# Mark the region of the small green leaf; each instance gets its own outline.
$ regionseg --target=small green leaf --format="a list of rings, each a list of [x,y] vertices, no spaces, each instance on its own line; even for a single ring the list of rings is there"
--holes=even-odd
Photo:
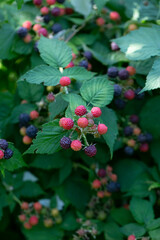
[[[99,11],[103,10],[102,9],[109,0],[94,0],[94,2],[96,5]]]
[[[64,70],[63,75],[64,76],[66,76],[74,79],[78,81],[82,81],[92,79],[95,74],[91,72],[86,70],[85,68],[76,66],[77,67],[68,68]]]
[[[150,230],[148,231],[153,230],[159,228],[160,228],[160,218],[158,218],[153,220],[147,224],[147,230]]]
[[[119,240],[123,240],[123,236],[121,232],[120,233],[120,229],[119,227],[116,223],[112,222],[109,222],[105,224],[104,232],[105,240],[114,240],[118,239]]]
[[[92,5],[90,0],[83,0],[79,1],[75,0],[71,0],[71,4],[72,4],[76,12],[77,12],[85,16],[86,17],[89,15],[92,9]]]
[[[21,8],[24,2],[23,0],[16,0],[18,8],[19,10]]]
[[[152,231],[149,231],[149,235],[151,238],[151,240],[159,240],[160,232],[160,228],[157,229]]]
[[[60,114],[65,110],[68,105],[68,103],[64,100],[62,96],[63,96],[63,94],[59,94],[56,98],[54,102],[50,103],[49,106],[50,120],[53,120],[56,116]]]
[[[44,192],[41,187],[40,187],[38,183],[30,181],[25,181],[20,189],[17,189],[16,192],[17,195],[23,197],[23,198],[27,197],[28,198],[32,198],[37,197],[43,194],[44,194]]]
[[[122,233],[127,236],[131,235],[135,235],[137,237],[142,237],[146,232],[146,231],[145,227],[142,226],[136,223],[130,223],[126,225],[121,228]]]

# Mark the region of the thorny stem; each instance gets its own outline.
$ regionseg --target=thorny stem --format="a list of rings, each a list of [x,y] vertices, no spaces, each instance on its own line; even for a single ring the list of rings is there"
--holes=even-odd
[[[11,193],[13,200],[16,201],[20,206],[21,204],[21,202],[13,192],[13,187],[8,185],[7,183],[3,181],[3,185],[7,191]]]

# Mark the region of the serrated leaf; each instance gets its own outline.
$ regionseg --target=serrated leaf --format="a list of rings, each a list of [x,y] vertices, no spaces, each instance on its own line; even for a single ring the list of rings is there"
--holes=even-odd
[[[120,229],[119,227],[116,223],[112,222],[109,222],[105,224],[104,232],[105,240],[113,240],[117,239],[119,240],[123,240],[123,236],[121,232],[120,233]]]
[[[92,9],[92,5],[90,0],[83,0],[79,1],[75,0],[71,0],[71,4],[72,4],[76,12],[77,12],[85,16],[86,17],[89,15]]]
[[[160,218],[158,218],[153,220],[147,224],[147,230],[150,230],[148,231],[153,230],[159,228],[160,228]]]
[[[32,198],[37,197],[43,194],[44,194],[44,192],[41,187],[40,187],[38,183],[30,181],[25,181],[20,189],[17,189],[16,192],[17,195],[23,197],[23,198],[27,197],[28,198]]]
[[[149,235],[151,238],[151,240],[159,240],[160,232],[160,228],[157,229],[152,231],[149,231]]]
[[[63,99],[63,95],[61,94],[59,94],[56,98],[54,102],[50,103],[49,106],[50,120],[53,120],[56,116],[60,114],[65,110],[68,105],[68,103]]]
[[[12,51],[18,54],[25,55],[27,55],[31,53],[33,48],[33,44],[32,42],[28,43],[26,43],[19,37],[17,35],[13,44]]]
[[[112,101],[113,97],[113,91],[114,93],[113,85],[109,80],[108,82],[107,77],[97,77],[87,81],[85,81],[82,86],[80,90],[80,92],[84,100],[86,100],[88,103],[98,107],[103,107],[107,105]]]
[[[132,223],[134,220],[132,216],[130,211],[127,210],[129,209],[126,209],[123,207],[119,208],[115,208],[111,210],[111,216],[114,220],[117,223],[121,226],[123,226],[129,223]]]
[[[43,37],[42,36],[38,43],[38,47],[41,56],[44,61],[51,66],[57,68],[61,67],[65,67],[69,64],[72,59],[72,53],[71,48],[69,48],[65,42],[57,39],[50,39]]]
[[[91,78],[96,74],[89,71],[88,72],[85,68],[76,66],[74,67],[65,69],[63,73],[63,76],[67,76],[74,79],[78,81],[82,81],[91,79]]]
[[[146,231],[145,227],[142,226],[136,223],[130,223],[126,225],[121,228],[122,233],[127,236],[131,235],[135,235],[136,237],[140,237],[145,236],[143,235],[147,232]]]
[[[155,60],[155,57],[152,57],[143,61],[131,61],[130,64],[132,66],[136,69],[136,73],[146,75],[149,73],[152,67]]]
[[[96,5],[99,11],[101,11],[101,10],[105,5],[108,1],[109,0],[94,0],[94,2]]]
[[[21,5],[25,2],[22,0],[16,0],[18,8],[19,9],[23,6]]]
[[[69,108],[72,114],[72,116],[74,116],[74,112],[77,106],[83,105],[86,106],[86,102],[83,100],[81,96],[73,93],[65,95],[64,94],[63,99],[68,102],[69,102]]]

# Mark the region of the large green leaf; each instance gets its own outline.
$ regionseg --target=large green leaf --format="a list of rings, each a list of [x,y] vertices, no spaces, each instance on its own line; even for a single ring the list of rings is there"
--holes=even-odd
[[[111,210],[111,216],[114,220],[116,222],[121,226],[125,225],[129,223],[132,223],[134,220],[132,216],[130,211],[127,211],[129,210],[123,207],[120,208],[115,208]]]
[[[157,141],[153,141],[150,146],[150,149],[151,155],[154,159],[157,164],[158,164],[159,169],[160,171],[160,143],[159,138]]]
[[[116,223],[112,222],[109,222],[105,224],[105,227],[104,232],[105,240],[113,240],[117,239],[119,240],[123,240],[123,236],[118,225]]]
[[[149,73],[155,60],[155,57],[152,57],[143,61],[131,61],[130,64],[132,66],[136,69],[136,73],[146,75]]]
[[[25,2],[22,0],[16,0],[18,8],[19,9],[23,6],[21,5]]]
[[[42,36],[38,43],[38,48],[40,52],[40,54],[42,58],[45,62],[53,67],[57,68],[61,67],[65,67],[69,64],[72,59],[72,53],[71,48],[69,48],[65,42],[57,39],[50,39],[43,37]]]
[[[160,228],[160,218],[156,218],[158,219],[155,219],[150,222],[149,223],[148,225],[147,223],[147,230],[153,230],[159,228]]]
[[[96,5],[99,11],[101,11],[101,10],[105,5],[108,1],[109,0],[94,0],[94,2]]]
[[[108,81],[106,77],[97,77],[87,81],[85,81],[82,86],[80,90],[82,96],[88,103],[98,107],[103,107],[107,105],[112,101],[113,97],[113,92],[114,92],[113,88],[113,84],[109,81]]]
[[[75,0],[71,0],[71,4],[72,4],[76,12],[77,11],[79,13],[80,13],[86,17],[89,15],[92,9],[92,5],[90,0],[83,0],[79,1]]]
[[[64,76],[66,76],[74,79],[80,81],[88,80],[92,78],[95,74],[91,72],[86,70],[85,68],[76,66],[77,67],[68,68],[64,70],[63,75]]]
[[[122,233],[127,236],[131,235],[135,235],[136,237],[140,237],[144,236],[144,235],[146,231],[145,227],[142,226],[136,223],[130,223],[126,225],[121,228]]]
[[[21,197],[23,198],[27,197],[28,198],[32,198],[40,196],[43,194],[44,194],[44,192],[38,183],[31,181],[25,181],[22,186],[22,187],[16,190],[16,194]]]
[[[13,52],[23,55],[27,55],[31,53],[33,48],[33,44],[32,42],[28,43],[25,43],[20,37],[16,36],[12,49]]]
[[[160,228],[157,229],[152,231],[149,231],[149,234],[151,238],[151,240],[159,240],[160,232]]]

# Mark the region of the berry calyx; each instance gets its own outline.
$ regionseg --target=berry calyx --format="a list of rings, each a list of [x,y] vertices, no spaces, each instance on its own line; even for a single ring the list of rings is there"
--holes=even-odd
[[[74,121],[73,120],[69,118],[66,118],[62,120],[60,124],[62,124],[62,127],[67,130],[68,130],[72,129],[74,125]]]
[[[37,212],[41,211],[42,207],[42,206],[39,202],[35,202],[33,206],[34,208]]]
[[[100,180],[96,179],[92,182],[92,188],[95,189],[99,189],[101,186],[101,184]]]
[[[106,133],[108,129],[108,127],[104,124],[99,124],[98,127],[98,133],[101,135],[106,134]]]
[[[91,145],[87,147],[86,146],[85,150],[84,150],[86,155],[90,157],[92,157],[96,155],[97,151],[96,147],[94,146],[96,145]]]
[[[31,111],[30,114],[30,118],[33,120],[37,119],[39,117],[39,113],[35,110],[33,111]]]
[[[91,110],[91,112],[95,118],[97,118],[101,116],[102,112],[100,108],[98,107],[93,107]]]
[[[75,114],[78,116],[84,116],[82,115],[86,114],[87,110],[85,107],[86,106],[81,105],[79,106],[75,109]]]
[[[65,76],[61,78],[60,81],[60,85],[63,86],[67,86],[71,84],[71,79],[68,77]]]
[[[0,159],[3,159],[4,155],[4,153],[1,149],[0,151]]]
[[[71,144],[71,146],[72,150],[76,151],[80,151],[82,149],[82,145],[81,141],[77,140],[73,140]]]
[[[31,225],[32,226],[33,226],[37,225],[39,220],[38,221],[38,217],[33,215],[33,216],[30,217],[29,222]]]
[[[71,141],[72,142],[70,138],[65,136],[60,140],[60,144],[63,149],[69,149],[71,145]]]
[[[88,122],[87,118],[83,117],[79,118],[77,122],[78,126],[82,128],[86,128],[88,126]]]
[[[21,205],[21,209],[24,210],[28,210],[29,208],[29,204],[27,202],[23,202]]]

